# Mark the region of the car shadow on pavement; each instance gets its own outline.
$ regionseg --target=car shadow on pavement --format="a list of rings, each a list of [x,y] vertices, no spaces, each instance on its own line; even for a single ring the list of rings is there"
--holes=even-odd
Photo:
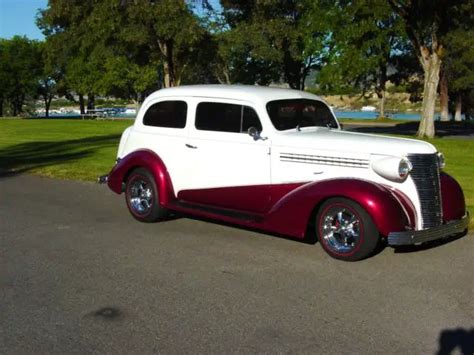
[[[14,175],[24,173],[37,168],[45,167],[85,158],[93,155],[100,149],[111,147],[116,147],[120,138],[118,133],[113,135],[105,135],[72,140],[56,141],[43,141],[23,143],[14,145],[0,149],[0,177],[5,177]]]
[[[461,328],[457,328],[455,329],[448,329],[442,331],[439,337],[439,349],[437,353],[439,355],[458,353],[458,352],[454,350],[458,350],[460,354],[466,355],[470,355],[474,354],[474,327],[469,330]]]
[[[318,243],[318,239],[316,235],[316,230],[314,226],[310,223],[307,228],[304,238],[299,238],[255,228],[245,226],[204,217],[189,215],[182,213],[178,213],[169,219],[170,220],[181,218],[186,218],[192,220],[204,222],[232,228],[235,229],[252,232],[260,235],[266,237],[272,237],[286,240],[298,243],[306,244],[310,245],[314,245]],[[383,252],[387,246],[387,243],[381,240],[372,254],[367,258],[373,257]],[[168,221],[168,219],[163,221]]]
[[[448,244],[464,237],[468,234],[467,230],[463,232],[449,237],[441,239],[436,240],[418,245],[412,245],[398,246],[394,247],[394,253],[408,253],[419,252],[424,250],[428,250],[434,248],[440,247],[444,245]]]

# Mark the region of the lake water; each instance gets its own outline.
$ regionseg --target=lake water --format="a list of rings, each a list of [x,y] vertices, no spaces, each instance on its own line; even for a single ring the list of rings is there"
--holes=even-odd
[[[376,112],[364,111],[333,111],[338,119],[352,118],[353,119],[376,119],[380,113]],[[421,116],[419,113],[390,113],[388,118],[398,120],[408,120],[419,121]],[[439,116],[437,114],[435,117]]]

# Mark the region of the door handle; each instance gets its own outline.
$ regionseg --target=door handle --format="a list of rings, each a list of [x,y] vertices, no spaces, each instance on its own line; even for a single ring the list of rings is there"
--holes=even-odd
[[[186,147],[192,149],[197,149],[197,146],[196,146],[189,144],[185,144]]]

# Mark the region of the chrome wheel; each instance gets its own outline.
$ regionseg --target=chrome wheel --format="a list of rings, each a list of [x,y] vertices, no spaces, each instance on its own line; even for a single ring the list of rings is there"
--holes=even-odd
[[[341,254],[347,254],[353,252],[357,247],[360,241],[361,234],[360,225],[361,224],[360,219],[354,211],[342,205],[340,206],[335,206],[328,208],[322,217],[321,236],[324,241],[329,248],[336,253]]]
[[[129,204],[134,211],[139,214],[142,215],[149,213],[150,209],[152,208],[153,202],[153,191],[152,187],[149,182],[141,178],[137,178],[132,181],[130,187],[129,200]]]

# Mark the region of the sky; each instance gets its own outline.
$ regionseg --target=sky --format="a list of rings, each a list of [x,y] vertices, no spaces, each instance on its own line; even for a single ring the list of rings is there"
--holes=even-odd
[[[36,39],[41,40],[45,38],[36,25],[36,16],[39,9],[43,9],[47,7],[47,0],[0,0],[0,38],[4,38],[9,39],[16,35],[26,36],[30,39]],[[218,9],[219,7],[219,0],[210,0],[211,5]]]
[[[9,39],[15,35],[24,35],[31,39],[43,39],[44,37],[36,25],[35,20],[38,9],[47,7],[47,0],[0,0],[0,38],[5,38]]]

